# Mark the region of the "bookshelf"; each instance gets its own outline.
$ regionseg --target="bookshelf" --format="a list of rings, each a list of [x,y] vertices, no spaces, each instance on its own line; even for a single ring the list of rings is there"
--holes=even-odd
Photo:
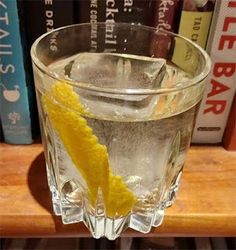
[[[166,210],[166,214],[163,225],[158,228],[154,228],[150,233],[145,235],[131,230],[124,232],[123,236],[147,237],[156,236],[236,236],[236,170],[235,166],[236,160],[236,152],[226,151],[222,146],[192,146],[189,151],[184,171],[181,182],[181,187],[177,197],[176,201],[172,207]],[[60,218],[53,215],[51,206],[50,195],[47,185],[46,177],[45,164],[42,145],[38,143],[26,146],[14,146],[1,143],[0,148],[0,223],[1,221],[0,234],[3,237],[90,237],[88,231],[82,223],[77,224],[63,225]]]
[[[128,229],[123,235],[140,237],[161,236],[236,236],[236,152],[226,151],[222,146],[192,146],[189,152],[181,183],[181,187],[176,201],[172,207],[166,210],[166,214],[163,225],[159,228],[155,228],[148,234],[144,235]],[[13,146],[1,143],[0,148],[0,235],[4,237],[89,237],[88,231],[82,223],[78,224],[62,225],[60,217],[53,216],[49,191],[47,186],[45,164],[42,145],[38,143],[26,146]],[[86,10],[74,21],[72,16],[78,6],[72,6],[72,1],[65,3],[71,5],[66,8],[54,6],[54,20],[45,21],[45,7],[51,8],[51,6],[45,6],[46,1],[39,1],[32,4],[25,1],[25,15],[22,19],[28,25],[24,27],[27,37],[30,33],[28,48],[35,38],[52,28],[44,24],[55,24],[54,28],[75,22],[90,22],[89,1],[83,3]],[[235,7],[233,3],[227,5],[226,1],[216,1],[217,5],[213,13],[213,7],[201,9],[200,14],[213,15],[212,27],[209,41],[206,35],[210,26],[210,17],[207,18],[207,24],[204,29],[199,29],[205,37],[203,47],[207,42],[217,47],[223,33],[223,22],[227,18],[235,16]],[[223,142],[226,148],[235,148],[235,130],[233,126],[234,122],[229,122],[225,134]],[[227,109],[229,112],[234,89],[232,73],[232,81],[226,81],[230,88],[230,95],[226,95],[225,99],[228,103]],[[151,15],[145,6],[147,13],[140,14],[135,17],[138,22],[148,25],[147,21]],[[210,125],[206,123],[206,118],[202,119],[204,127],[221,128],[210,116]],[[223,56],[230,59],[234,55],[230,47],[226,47],[221,51]],[[180,16],[175,18],[174,11],[170,9],[173,23],[178,23]],[[125,17],[125,21],[133,22],[132,18],[123,13],[120,20]],[[35,12],[39,17],[36,21],[31,19]],[[218,57],[211,53],[212,58],[217,64]],[[193,12],[189,13],[194,23],[194,15],[199,12]],[[14,91],[12,86],[7,86],[7,91]],[[106,21],[105,17],[101,20],[99,15],[98,21],[102,21]],[[192,38],[201,35],[194,33]],[[227,35],[233,36],[228,29]],[[101,10],[105,10],[105,6],[100,6]],[[187,27],[192,27],[187,21]],[[233,27],[231,22],[227,27]],[[59,12],[67,8],[66,12]],[[224,12],[226,4],[228,9]],[[204,139],[208,138],[203,134]],[[123,10],[122,6],[118,7]]]

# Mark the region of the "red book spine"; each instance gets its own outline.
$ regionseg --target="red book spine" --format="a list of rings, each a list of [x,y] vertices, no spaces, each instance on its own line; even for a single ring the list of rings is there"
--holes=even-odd
[[[171,31],[173,32],[177,30],[179,16],[180,11],[180,7],[182,4],[180,0],[169,0],[171,1],[163,0],[156,0],[155,2],[154,11],[153,26],[158,29],[161,29]]]
[[[166,30],[171,32],[175,32],[177,31],[179,22],[180,14],[182,6],[182,1],[178,0],[156,0],[154,6],[153,20],[153,24],[152,25],[159,30]],[[151,54],[155,56],[155,57],[164,58],[169,58],[171,53],[171,47],[172,41],[171,37],[164,34],[163,35],[159,34],[158,36],[154,36],[151,42]]]
[[[223,145],[226,149],[231,151],[236,150],[236,94],[234,98],[234,99],[229,116],[226,128],[224,134],[223,141]]]

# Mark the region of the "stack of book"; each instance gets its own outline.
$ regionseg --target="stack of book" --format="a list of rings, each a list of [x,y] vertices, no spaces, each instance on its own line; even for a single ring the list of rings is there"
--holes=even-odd
[[[236,46],[236,1],[224,0],[146,0],[129,0],[125,1],[113,0],[103,0],[99,1],[91,0],[40,0],[36,1],[28,0],[3,0],[0,5],[1,12],[0,21],[1,25],[0,42],[0,70],[1,74],[0,89],[1,106],[0,111],[1,124],[4,141],[13,144],[28,144],[33,142],[38,130],[38,124],[30,55],[30,48],[34,40],[42,34],[58,27],[76,23],[88,22],[96,26],[97,22],[124,22],[141,24],[178,33],[194,41],[210,54],[212,61],[212,69],[207,81],[207,86],[197,119],[192,142],[197,143],[222,143],[233,99],[235,94],[236,70],[235,52]],[[153,46],[155,55],[162,57],[165,52],[160,45],[154,42]],[[91,51],[97,49],[97,43],[91,43]],[[53,47],[55,41],[51,41]]]

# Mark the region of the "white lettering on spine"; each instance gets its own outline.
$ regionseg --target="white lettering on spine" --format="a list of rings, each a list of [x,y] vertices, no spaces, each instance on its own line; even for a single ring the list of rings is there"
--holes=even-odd
[[[12,73],[16,72],[15,71],[15,65],[8,63],[10,64],[6,64],[2,63],[2,58],[4,57],[8,57],[13,55],[12,46],[13,45],[8,43],[4,40],[11,35],[9,31],[8,26],[10,23],[8,13],[8,9],[6,4],[1,0],[0,3],[0,28],[0,72],[1,74]]]
[[[106,0],[106,25],[105,40],[105,44],[108,45],[116,45],[117,43],[116,39],[117,37],[114,33],[114,26],[116,17],[115,15],[119,12],[118,8],[115,7],[115,0]],[[112,49],[106,49],[109,50],[111,52],[115,50],[115,48],[110,48]]]
[[[169,8],[169,7],[174,5],[174,1],[172,0],[160,0],[158,16],[158,23],[157,28],[160,29],[171,30],[171,24],[169,24],[167,19],[165,18],[166,14],[164,13],[168,12]]]
[[[54,0],[44,0],[45,8],[45,16],[46,18],[45,22],[46,30],[48,32],[53,30],[54,28],[54,19],[53,21],[54,15],[53,9]],[[50,39],[50,50],[56,52],[58,50],[57,45],[57,38],[58,32],[54,32],[56,33],[53,33]]]
[[[97,0],[91,0],[90,3],[90,15],[91,31],[90,37],[91,39],[91,49],[92,51],[96,51],[97,49],[97,11],[98,13],[97,9],[98,5],[97,7]]]

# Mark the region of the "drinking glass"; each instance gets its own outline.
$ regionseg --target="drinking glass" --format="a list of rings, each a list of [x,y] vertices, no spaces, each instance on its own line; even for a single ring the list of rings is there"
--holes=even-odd
[[[42,137],[46,163],[48,183],[51,192],[54,213],[62,218],[64,224],[83,222],[95,238],[106,237],[114,240],[128,227],[147,234],[153,226],[157,228],[162,222],[165,208],[172,204],[179,186],[179,182],[190,141],[196,115],[204,90],[205,84],[204,80],[209,73],[210,61],[205,51],[191,41],[178,35],[145,26],[120,23],[98,23],[96,24],[77,24],[56,29],[39,37],[34,43],[31,50]]]

